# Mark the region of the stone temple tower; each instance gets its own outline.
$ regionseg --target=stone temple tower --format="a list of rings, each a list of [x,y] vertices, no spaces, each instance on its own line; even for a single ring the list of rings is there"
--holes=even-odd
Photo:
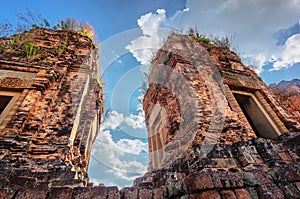
[[[149,135],[150,170],[169,168],[175,161],[193,159],[193,146],[203,146],[196,152],[201,157],[206,157],[207,153],[217,144],[228,145],[257,138],[275,138],[287,132],[299,130],[299,124],[279,104],[269,92],[266,86],[257,74],[248,67],[244,66],[238,56],[227,48],[199,41],[196,37],[172,34],[153,60],[149,81],[149,87],[144,98],[144,108],[147,128]]]
[[[298,110],[294,109],[293,114],[289,113],[287,108],[277,101],[275,96],[271,93],[258,75],[248,67],[244,66],[238,56],[227,48],[223,40],[217,40],[210,42],[206,39],[197,35],[185,35],[171,34],[152,62],[149,77],[149,87],[144,97],[143,106],[148,134],[150,160],[149,165],[149,172],[134,182],[136,187],[152,186],[153,195],[162,195],[162,198],[286,198],[300,198],[300,150],[299,146],[300,136],[300,125],[295,116]]]
[[[87,171],[91,152],[91,147],[99,128],[102,110],[102,89],[95,78],[98,71],[98,52],[92,41],[86,37],[71,31],[58,31],[42,29],[34,29],[19,35],[15,35],[10,38],[2,38],[0,42],[0,170],[0,178],[2,183],[30,186],[37,184],[48,187],[63,186],[85,186],[88,181]]]

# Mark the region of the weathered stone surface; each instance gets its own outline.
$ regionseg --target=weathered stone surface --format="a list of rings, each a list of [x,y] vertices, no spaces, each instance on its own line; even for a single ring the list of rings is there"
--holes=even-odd
[[[277,187],[273,184],[263,184],[265,185],[260,185],[258,189],[259,197],[263,199],[281,199],[285,198],[283,192]]]
[[[281,178],[287,179],[285,183],[298,182],[299,148],[296,143],[299,143],[297,132],[284,134],[288,131],[299,131],[299,124],[285,108],[280,104],[255,72],[242,64],[240,59],[228,49],[218,48],[212,45],[194,42],[187,37],[178,35],[173,35],[168,38],[167,42],[152,61],[152,69],[149,80],[149,87],[145,95],[143,104],[145,113],[147,129],[149,134],[149,145],[150,159],[149,168],[154,170],[151,174],[153,178],[153,186],[157,187],[166,186],[170,197],[186,197],[188,192],[191,198],[197,198],[208,190],[219,190],[223,198],[246,198],[269,197],[266,189],[280,197],[285,187],[280,188]],[[184,177],[176,180],[170,180],[170,173],[184,173]],[[254,123],[259,123],[255,117],[265,122],[263,126],[270,126],[262,129]],[[223,94],[215,95],[223,83]],[[217,107],[219,101],[224,101],[224,108]],[[181,191],[182,186],[177,186],[181,180],[186,191]],[[297,191],[290,186],[290,190],[297,195]],[[222,110],[227,110],[221,119]],[[198,125],[193,125],[192,121],[198,121]],[[209,132],[211,128],[219,134]],[[247,104],[252,103],[251,108],[247,108]],[[245,102],[249,97],[252,101]],[[212,114],[216,109],[218,114]],[[181,137],[189,137],[180,140]],[[191,92],[189,87],[194,88]],[[220,72],[219,77],[216,71]],[[267,120],[272,120],[272,124]],[[209,79],[213,76],[214,80]]]
[[[257,187],[248,187],[244,189],[247,190],[251,197],[252,198],[259,198],[258,193]]]
[[[291,198],[289,199],[296,198],[300,198],[300,191],[298,191],[294,184],[290,183],[288,184],[279,184],[279,187],[283,192],[285,196],[285,198]]]
[[[215,187],[220,188],[239,188],[243,187],[244,184],[242,179],[238,173],[234,173],[229,171],[225,171],[219,170],[221,171],[216,171],[212,173],[212,177]]]
[[[139,189],[139,198],[142,199],[152,199],[153,194],[152,193],[152,189],[141,188],[143,189]]]
[[[0,54],[0,87],[14,91],[19,92],[14,104],[11,108],[10,113],[4,120],[0,120],[0,153],[2,173],[13,180],[11,183],[32,185],[40,181],[51,181],[54,186],[71,183],[76,184],[75,178],[88,182],[87,169],[92,142],[97,134],[102,109],[96,105],[96,101],[102,100],[102,92],[94,77],[97,72],[98,53],[91,40],[72,31],[58,31],[42,29],[34,29],[20,35],[20,39],[30,40],[35,46],[40,46],[42,53],[35,56],[22,56],[21,49],[14,49],[18,59],[10,60],[12,51],[5,51]],[[64,50],[58,53],[58,48],[62,43],[66,43]],[[74,46],[77,51],[82,51],[80,55],[75,53],[74,49],[70,49],[69,46]],[[59,176],[59,172],[64,175]]]
[[[163,192],[161,187],[157,188],[153,188],[153,199],[158,199],[163,198]]]
[[[131,187],[127,187],[123,188],[120,192],[121,192],[121,198],[127,199],[134,198],[138,198],[139,192],[139,190],[135,188]]]
[[[289,130],[293,131],[297,130],[299,125],[284,108],[274,98],[265,85],[255,72],[249,68],[244,66],[236,55],[228,49],[218,48],[210,44],[197,43],[187,36],[174,35],[170,36],[165,44],[152,61],[152,70],[149,77],[149,87],[145,95],[143,103],[147,128],[149,134],[150,170],[168,166],[178,158],[190,159],[185,154],[190,154],[189,145],[196,144],[214,144],[231,145],[235,143],[250,140],[256,137],[274,138]],[[239,161],[244,166],[257,163],[262,163],[261,158],[266,162],[278,161],[282,154],[286,160],[290,160],[283,153],[275,154],[269,146],[257,145],[258,150],[253,157],[248,153],[248,149],[239,152]],[[217,154],[204,154],[209,158],[227,158],[231,156],[230,151],[221,149],[219,145],[215,145]],[[215,159],[215,168],[237,167],[234,161]],[[251,107],[247,109],[244,102],[247,97],[253,101]],[[252,122],[256,117],[265,122],[265,125],[257,125],[260,121]],[[272,119],[272,125],[267,118]],[[194,125],[193,121],[197,121],[197,125]],[[261,128],[257,126],[267,126]],[[218,131],[213,133],[209,131]],[[239,95],[245,97],[237,97]]]
[[[211,191],[205,191],[199,194],[191,194],[190,197],[192,199],[221,199],[221,197],[218,191],[214,190],[209,190]]]
[[[108,187],[106,188],[107,192],[107,198],[110,199],[119,199],[120,197],[120,193],[117,187]]]
[[[25,187],[25,188],[19,190],[15,196],[15,197],[12,198],[21,199],[34,199],[32,198],[41,199],[45,199],[47,195],[48,189],[47,191],[47,187],[39,188],[29,188]]]
[[[54,198],[61,199],[71,199],[72,197],[72,189],[67,187],[61,187],[59,188],[52,188],[48,191],[47,198],[48,199]]]
[[[231,190],[224,190],[220,191],[220,193],[221,197],[222,195],[222,199],[237,199],[237,196],[236,198],[235,193]]]
[[[251,199],[251,196],[247,190],[243,189],[235,189],[234,191],[237,198],[238,199]]]
[[[149,152],[154,152],[150,158],[150,171],[142,177],[136,179],[133,186],[120,190],[116,187],[94,186],[88,183],[87,169],[90,156],[90,148],[99,128],[102,95],[101,89],[93,77],[97,70],[98,55],[93,52],[94,46],[89,39],[72,32],[35,29],[28,33],[47,53],[42,57],[22,57],[19,51],[14,52],[14,59],[11,51],[0,53],[0,87],[24,90],[17,95],[18,100],[9,115],[0,121],[0,198],[94,198],[123,199],[146,198],[231,198],[235,199],[266,198],[300,198],[300,139],[299,124],[273,96],[258,76],[251,70],[243,65],[238,57],[228,49],[221,49],[211,45],[185,42],[180,44],[186,50],[181,54],[160,50],[152,64],[163,63],[173,69],[160,73],[163,78],[159,80],[162,84],[151,82],[144,101],[144,107],[149,137]],[[236,90],[251,93],[269,115],[282,135],[273,137],[264,137],[253,129],[234,95]],[[200,62],[187,58],[193,50],[195,56],[201,55]],[[219,85],[221,78],[224,84],[221,94],[215,95]],[[67,40],[65,52],[58,52],[57,48]],[[221,77],[212,70],[213,65],[220,71]],[[194,67],[195,63],[203,65],[201,71]],[[179,134],[183,136],[175,143],[171,143]],[[178,146],[186,146],[185,151],[176,150]],[[221,100],[225,102],[224,109],[218,106]],[[168,41],[167,45],[177,45],[175,41]],[[220,116],[221,110],[225,111],[224,119]],[[189,137],[189,132],[196,132],[194,137]],[[154,72],[162,72],[155,65]],[[195,92],[191,92],[186,86],[190,86]],[[286,133],[287,129],[296,132]],[[13,71],[25,76],[15,75]],[[180,84],[172,87],[173,82]],[[162,161],[155,160],[158,156]],[[182,95],[178,95],[178,88]]]
[[[212,181],[211,177],[208,172],[204,171],[200,171],[202,172],[194,173],[193,173],[189,175],[184,179],[184,183],[185,187],[189,193],[193,193],[198,191],[201,190],[210,189],[214,188],[213,179]]]

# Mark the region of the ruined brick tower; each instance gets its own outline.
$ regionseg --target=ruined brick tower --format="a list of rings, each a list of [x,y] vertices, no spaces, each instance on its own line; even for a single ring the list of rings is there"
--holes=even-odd
[[[231,144],[242,141],[246,141],[256,137],[269,138],[275,138],[287,132],[297,130],[299,126],[288,113],[284,111],[268,91],[265,85],[255,72],[242,64],[240,58],[227,48],[223,48],[197,41],[188,36],[181,36],[173,34],[168,40],[152,62],[152,69],[149,80],[149,88],[144,99],[144,106],[147,127],[149,134],[150,170],[160,168],[185,155],[193,144],[209,145],[214,144]]]
[[[0,179],[3,183],[30,186],[36,185],[49,187],[62,186],[84,186],[88,181],[87,171],[91,152],[91,146],[98,132],[103,109],[102,104],[102,89],[95,78],[98,71],[98,51],[89,38],[71,31],[58,31],[42,29],[35,29],[20,35],[15,35],[10,38],[2,38],[0,42],[1,51],[0,60]]]
[[[136,186],[140,186],[152,184],[161,190],[166,197],[217,198],[300,198],[300,176],[299,169],[300,151],[299,147],[300,133],[300,126],[295,117],[275,99],[259,76],[252,70],[242,64],[240,58],[227,48],[206,42],[195,36],[191,36],[172,34],[152,61],[149,79],[149,87],[144,98],[143,105],[148,133],[150,159],[149,166],[149,172],[142,178],[136,180]],[[166,191],[162,190],[165,185]]]

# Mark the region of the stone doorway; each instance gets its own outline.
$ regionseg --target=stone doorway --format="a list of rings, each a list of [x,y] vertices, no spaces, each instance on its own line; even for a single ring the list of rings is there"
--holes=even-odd
[[[274,138],[281,134],[279,130],[268,114],[253,94],[249,93],[233,93],[234,96],[243,112],[252,128],[258,137],[269,138]]]
[[[12,107],[13,107],[17,100],[20,95],[20,92],[4,91],[0,91],[0,125],[1,125],[3,121],[6,117],[11,111]]]
[[[0,95],[0,116],[1,114],[7,106],[10,101],[13,97],[12,96],[8,96]]]

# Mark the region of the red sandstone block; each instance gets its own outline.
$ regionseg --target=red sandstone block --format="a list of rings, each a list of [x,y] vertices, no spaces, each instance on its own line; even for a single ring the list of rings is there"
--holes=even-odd
[[[243,180],[246,184],[253,185],[260,185],[267,184],[271,183],[271,181],[266,174],[266,173],[261,170],[254,170],[250,171],[244,172],[242,176]]]
[[[72,195],[72,189],[67,187],[62,187],[64,188],[52,188],[48,191],[47,198],[48,199],[53,199],[51,198],[60,199],[71,199]]]
[[[138,189],[133,187],[126,187],[124,188],[120,191],[123,196],[124,199],[137,199],[138,197]]]
[[[291,157],[290,156],[287,152],[282,152],[278,153],[284,162],[285,161],[292,161]]]
[[[18,187],[13,185],[9,185],[8,187],[8,185],[0,189],[0,198],[13,198],[13,197],[18,190]]]
[[[152,193],[153,191],[153,199],[159,199],[163,198],[163,192],[161,188],[153,188]]]
[[[29,188],[20,190],[19,191],[14,199],[44,199],[46,198],[48,189],[47,188],[35,189],[30,189]]]
[[[236,161],[232,158],[213,158],[212,160],[214,163],[213,167],[216,168],[228,168],[237,167],[237,165]]]
[[[246,166],[250,164],[254,164],[255,162],[253,158],[250,153],[247,153],[245,152],[243,153],[238,157],[240,162],[241,162],[243,166]]]
[[[106,199],[119,199],[120,197],[120,193],[118,189],[118,187],[114,186],[110,187],[106,187],[107,191],[108,198]]]
[[[195,192],[207,189],[211,189],[214,188],[214,185],[210,175],[206,172],[205,171],[201,171],[201,172],[189,175],[184,179],[184,185],[188,193],[195,193]]]
[[[240,174],[236,172],[226,171],[218,170],[220,171],[213,171],[212,174],[212,179],[215,187],[218,188],[226,188],[231,189],[236,188],[240,188],[244,186],[243,180],[240,175]]]
[[[300,182],[296,182],[293,184],[295,184],[299,191],[300,191]]]
[[[222,197],[222,199],[237,199],[234,192],[230,190],[221,190],[220,193]]]
[[[253,154],[251,155],[254,160],[255,160],[256,164],[263,164],[264,163],[260,155],[257,155]]]
[[[150,189],[139,189],[139,199],[152,199],[152,190]]]
[[[72,198],[73,199],[82,199],[91,198],[91,191],[89,187],[77,187],[73,189]]]
[[[192,194],[191,193],[190,198],[193,199],[221,199],[221,197],[218,191],[214,190],[208,190],[210,191],[206,191],[199,194],[200,193]]]
[[[251,199],[254,198],[259,198],[258,193],[258,192],[257,188],[253,187],[248,187],[244,189],[249,193]]]
[[[236,189],[234,190],[236,195],[238,199],[251,199],[251,195],[249,194],[247,190],[243,189]]]
[[[91,190],[91,195],[93,199],[106,199],[107,197],[108,188],[104,186],[95,186],[97,187],[92,187]]]

